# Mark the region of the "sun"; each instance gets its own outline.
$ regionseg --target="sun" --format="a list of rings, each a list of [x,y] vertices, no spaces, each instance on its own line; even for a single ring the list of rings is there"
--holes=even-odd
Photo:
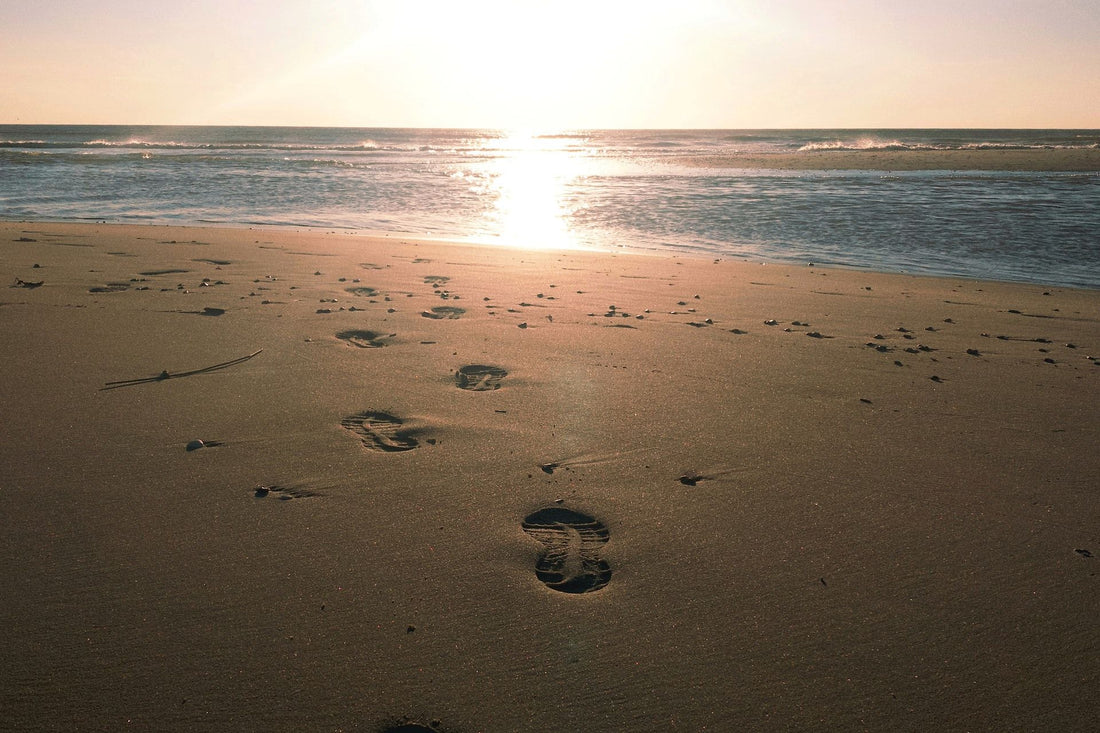
[[[622,87],[613,80],[627,83],[634,56],[624,48],[643,37],[638,28],[640,12],[623,9],[623,4],[566,0],[551,3],[531,0],[475,0],[467,3],[441,2],[396,3],[384,7],[357,48],[364,67],[379,68],[383,60],[394,76],[406,81],[387,104],[410,104],[415,99],[418,114],[433,110],[435,115],[461,119],[459,126],[507,129],[582,126],[586,110],[605,105]],[[415,39],[414,45],[395,46],[391,39]],[[378,101],[364,97],[364,104]]]

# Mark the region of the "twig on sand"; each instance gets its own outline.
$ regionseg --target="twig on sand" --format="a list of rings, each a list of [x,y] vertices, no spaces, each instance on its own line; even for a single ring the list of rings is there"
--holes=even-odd
[[[215,371],[239,364],[251,359],[264,350],[260,349],[248,355],[222,363],[188,371],[171,373],[166,370],[153,377],[140,378],[107,382],[101,391],[147,383],[179,378]]]

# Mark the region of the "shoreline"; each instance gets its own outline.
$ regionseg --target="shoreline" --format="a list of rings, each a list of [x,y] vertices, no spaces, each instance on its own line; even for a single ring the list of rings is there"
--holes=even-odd
[[[1100,292],[1100,286],[1092,286],[1044,281],[999,279],[965,275],[883,270],[844,264],[813,261],[801,263],[747,256],[719,255],[698,249],[666,250],[640,247],[636,248],[601,249],[584,247],[560,248],[527,248],[487,239],[466,239],[405,232],[299,225],[278,226],[211,223],[135,223],[100,220],[94,222],[44,219],[0,219],[0,228],[24,226],[53,225],[64,227],[103,227],[165,229],[238,232],[267,232],[311,236],[331,236],[356,238],[362,241],[388,241],[401,240],[412,246],[420,244],[498,249],[510,251],[537,253],[584,253],[614,256],[633,256],[675,260],[720,261],[796,269],[806,267],[875,275],[937,279],[952,281],[991,283]]]
[[[12,729],[201,730],[395,730],[404,724],[442,731],[805,730],[1084,729],[1095,719],[1100,506],[1094,501],[1100,469],[1100,291],[621,252],[553,251],[286,230],[0,222],[0,271],[12,279],[0,293],[0,493],[5,511],[0,543],[0,620],[5,630],[0,705]]]
[[[818,150],[783,153],[734,155],[673,158],[674,162],[691,167],[789,170],[802,170],[945,171],[1057,172],[1076,173],[1091,173],[1100,171],[1100,149],[1090,148],[1071,149],[1040,149],[1018,150],[1014,149],[942,150]]]

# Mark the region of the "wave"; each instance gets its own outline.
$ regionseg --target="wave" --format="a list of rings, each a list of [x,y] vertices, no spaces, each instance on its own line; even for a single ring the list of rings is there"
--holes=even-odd
[[[885,141],[874,138],[860,138],[853,141],[844,141],[838,140],[834,141],[809,143],[798,148],[798,152],[827,151],[878,150],[899,150],[922,149],[928,146],[917,144],[906,144],[896,140]]]
[[[327,151],[340,152],[460,152],[454,148],[446,148],[422,145],[381,145],[370,140],[354,144],[292,143],[211,142],[152,141],[136,139],[121,141],[97,139],[86,141],[6,140],[0,140],[0,149],[61,150],[131,149],[136,150],[202,150],[305,152]]]
[[[908,143],[897,140],[881,140],[873,138],[860,138],[853,141],[834,141],[809,143],[797,148],[798,152],[831,151],[962,151],[985,150],[1091,150],[1100,149],[1100,143],[1066,144],[1021,143],[1013,142],[972,142],[955,144],[945,143]]]

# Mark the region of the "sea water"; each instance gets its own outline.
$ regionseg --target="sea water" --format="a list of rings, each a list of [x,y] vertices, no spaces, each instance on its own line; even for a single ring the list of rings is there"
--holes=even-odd
[[[687,166],[684,158],[809,150],[929,150],[1088,148],[1100,147],[1100,130],[884,130],[590,131],[543,134],[474,130],[236,127],[16,126],[0,126],[0,218],[362,230],[533,247],[571,247],[675,253],[787,263],[801,263],[1099,288],[1100,284],[1100,175],[1093,173],[913,171],[783,171]]]

